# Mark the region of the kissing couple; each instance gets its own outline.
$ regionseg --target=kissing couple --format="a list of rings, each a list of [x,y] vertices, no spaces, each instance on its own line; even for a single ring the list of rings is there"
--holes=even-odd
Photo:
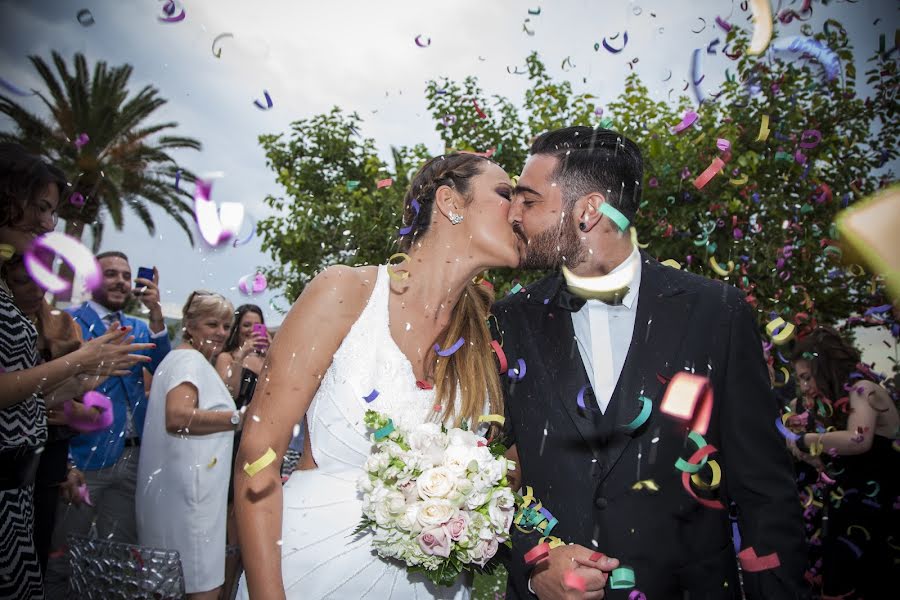
[[[570,127],[538,135],[516,186],[501,167],[481,155],[455,153],[433,158],[420,167],[405,196],[404,225],[398,242],[403,262],[377,266],[331,266],[315,276],[294,304],[271,348],[246,423],[236,465],[251,463],[270,450],[283,457],[295,424],[306,418],[309,428],[303,470],[295,471],[283,487],[275,467],[250,476],[236,468],[235,503],[245,573],[240,591],[243,598],[469,598],[472,582],[462,575],[452,587],[441,587],[373,551],[371,534],[354,536],[363,500],[356,483],[373,448],[364,413],[371,408],[399,423],[477,423],[481,414],[504,414],[509,458],[518,465],[510,482],[555,517],[550,547],[538,562],[525,557],[546,538],[517,524],[512,529],[512,548],[499,550],[509,574],[507,598],[632,598],[637,589],[649,600],[784,599],[803,598],[804,530],[789,455],[774,423],[780,412],[770,387],[756,317],[735,287],[663,265],[634,245],[628,232],[641,202],[643,163],[640,149],[623,135],[607,129]],[[683,422],[659,410],[670,379],[685,371],[704,380],[713,400],[705,439],[720,475],[701,500],[685,483],[675,465],[695,453],[696,436]],[[500,266],[550,271],[548,276],[492,305],[492,290],[477,276]],[[747,562],[741,574],[737,551],[749,548],[755,557],[776,556],[763,570]],[[513,368],[510,377],[499,377],[496,356]],[[437,355],[461,337],[466,341],[450,356]]]

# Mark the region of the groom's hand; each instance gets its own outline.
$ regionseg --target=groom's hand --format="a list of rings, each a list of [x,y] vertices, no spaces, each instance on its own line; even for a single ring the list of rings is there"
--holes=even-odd
[[[596,561],[590,560],[595,551],[575,544],[559,546],[550,550],[548,557],[536,565],[531,578],[531,587],[540,600],[570,600],[574,599],[601,600],[604,596],[604,589],[607,583],[608,573],[619,566],[619,560],[604,556]],[[585,582],[585,593],[572,588],[565,581],[565,573],[571,570]]]

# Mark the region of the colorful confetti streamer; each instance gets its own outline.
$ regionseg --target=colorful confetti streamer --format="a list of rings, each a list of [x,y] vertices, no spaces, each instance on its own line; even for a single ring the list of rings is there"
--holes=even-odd
[[[602,46],[609,52],[613,54],[617,54],[621,52],[627,46],[628,42],[628,34],[625,30],[623,37],[623,42],[622,47],[617,49],[611,46],[608,42],[606,37],[602,37]],[[618,37],[618,33],[617,35],[609,39],[612,40]]]
[[[438,344],[433,345],[434,350],[438,356],[447,357],[452,355],[458,351],[465,343],[465,339],[461,336],[459,339],[446,349],[442,350]]]
[[[270,446],[265,453],[258,459],[252,463],[245,463],[243,469],[247,474],[248,476],[253,477],[263,469],[274,462],[276,460],[277,456],[274,450]]]
[[[79,241],[61,232],[52,231],[35,239],[31,247],[24,255],[24,263],[27,271],[36,284],[45,290],[55,294],[59,294],[71,288],[71,283],[54,273],[38,256],[40,250],[47,250],[59,256],[64,262],[68,264],[76,275],[84,277],[85,286],[90,290],[95,289],[102,282],[102,272],[99,265],[92,252]]]
[[[265,107],[258,99],[253,101],[253,103],[258,109],[263,110],[270,110],[273,106],[273,102],[271,97],[268,91],[264,90],[264,96],[266,104]]]

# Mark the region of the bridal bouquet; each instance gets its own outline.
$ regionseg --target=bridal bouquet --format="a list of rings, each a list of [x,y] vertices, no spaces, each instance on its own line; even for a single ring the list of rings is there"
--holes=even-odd
[[[483,571],[502,543],[509,545],[509,530],[516,509],[514,494],[507,485],[506,473],[516,465],[504,457],[505,448],[465,429],[453,428],[448,430],[436,423],[423,423],[407,429],[396,425],[384,415],[371,410],[365,414],[365,424],[375,431],[373,438],[375,446],[364,467],[366,472],[358,481],[358,487],[363,494],[363,517],[356,533],[370,530],[374,533],[373,546],[381,557],[402,560],[410,572],[421,572],[437,585],[451,586],[463,570]]]

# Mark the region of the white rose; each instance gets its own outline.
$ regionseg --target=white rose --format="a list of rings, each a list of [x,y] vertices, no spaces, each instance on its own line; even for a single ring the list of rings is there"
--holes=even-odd
[[[506,508],[498,506],[495,502],[491,502],[488,509],[489,517],[492,525],[499,530],[504,531],[508,530],[511,525],[514,514],[513,508],[509,507]]]
[[[421,530],[421,526],[417,522],[418,506],[414,504],[407,505],[403,514],[399,516],[396,522],[398,528],[403,529],[401,530],[417,533]]]
[[[418,478],[417,483],[418,491],[421,497],[426,500],[432,498],[447,498],[454,490],[456,477],[449,469],[442,467],[435,467],[424,471]]]
[[[374,486],[369,475],[365,474],[360,476],[357,482],[357,489],[364,493],[368,493],[374,490]]]
[[[459,475],[465,474],[473,460],[477,462],[473,447],[462,446],[458,445],[451,445],[445,450],[443,458],[443,465]]]
[[[404,495],[398,491],[392,491],[385,498],[384,502],[389,513],[393,515],[399,515],[405,512],[406,508],[406,501]]]
[[[408,445],[414,450],[418,452],[422,452],[426,451],[433,446],[445,447],[447,442],[446,438],[442,433],[437,423],[424,423],[417,426],[409,435],[407,441]]]
[[[510,509],[515,507],[515,500],[513,495],[509,488],[500,488],[495,491],[491,499],[499,508]]]
[[[486,480],[492,484],[499,482],[504,477],[506,469],[506,459],[501,457],[499,460],[492,457],[490,459],[484,462],[479,462],[480,475]]]
[[[374,505],[374,517],[378,526],[386,528],[390,527],[396,519],[388,510],[387,506],[384,502],[380,502]]]
[[[418,523],[425,528],[432,528],[446,523],[456,512],[456,508],[449,502],[445,500],[435,499],[424,501],[419,508],[417,519]]]
[[[463,446],[474,447],[476,446],[477,436],[472,432],[459,429],[452,429],[448,432],[449,446]]]
[[[466,501],[466,508],[473,510],[477,509],[485,504],[488,500],[490,491],[474,490],[469,495]]]

